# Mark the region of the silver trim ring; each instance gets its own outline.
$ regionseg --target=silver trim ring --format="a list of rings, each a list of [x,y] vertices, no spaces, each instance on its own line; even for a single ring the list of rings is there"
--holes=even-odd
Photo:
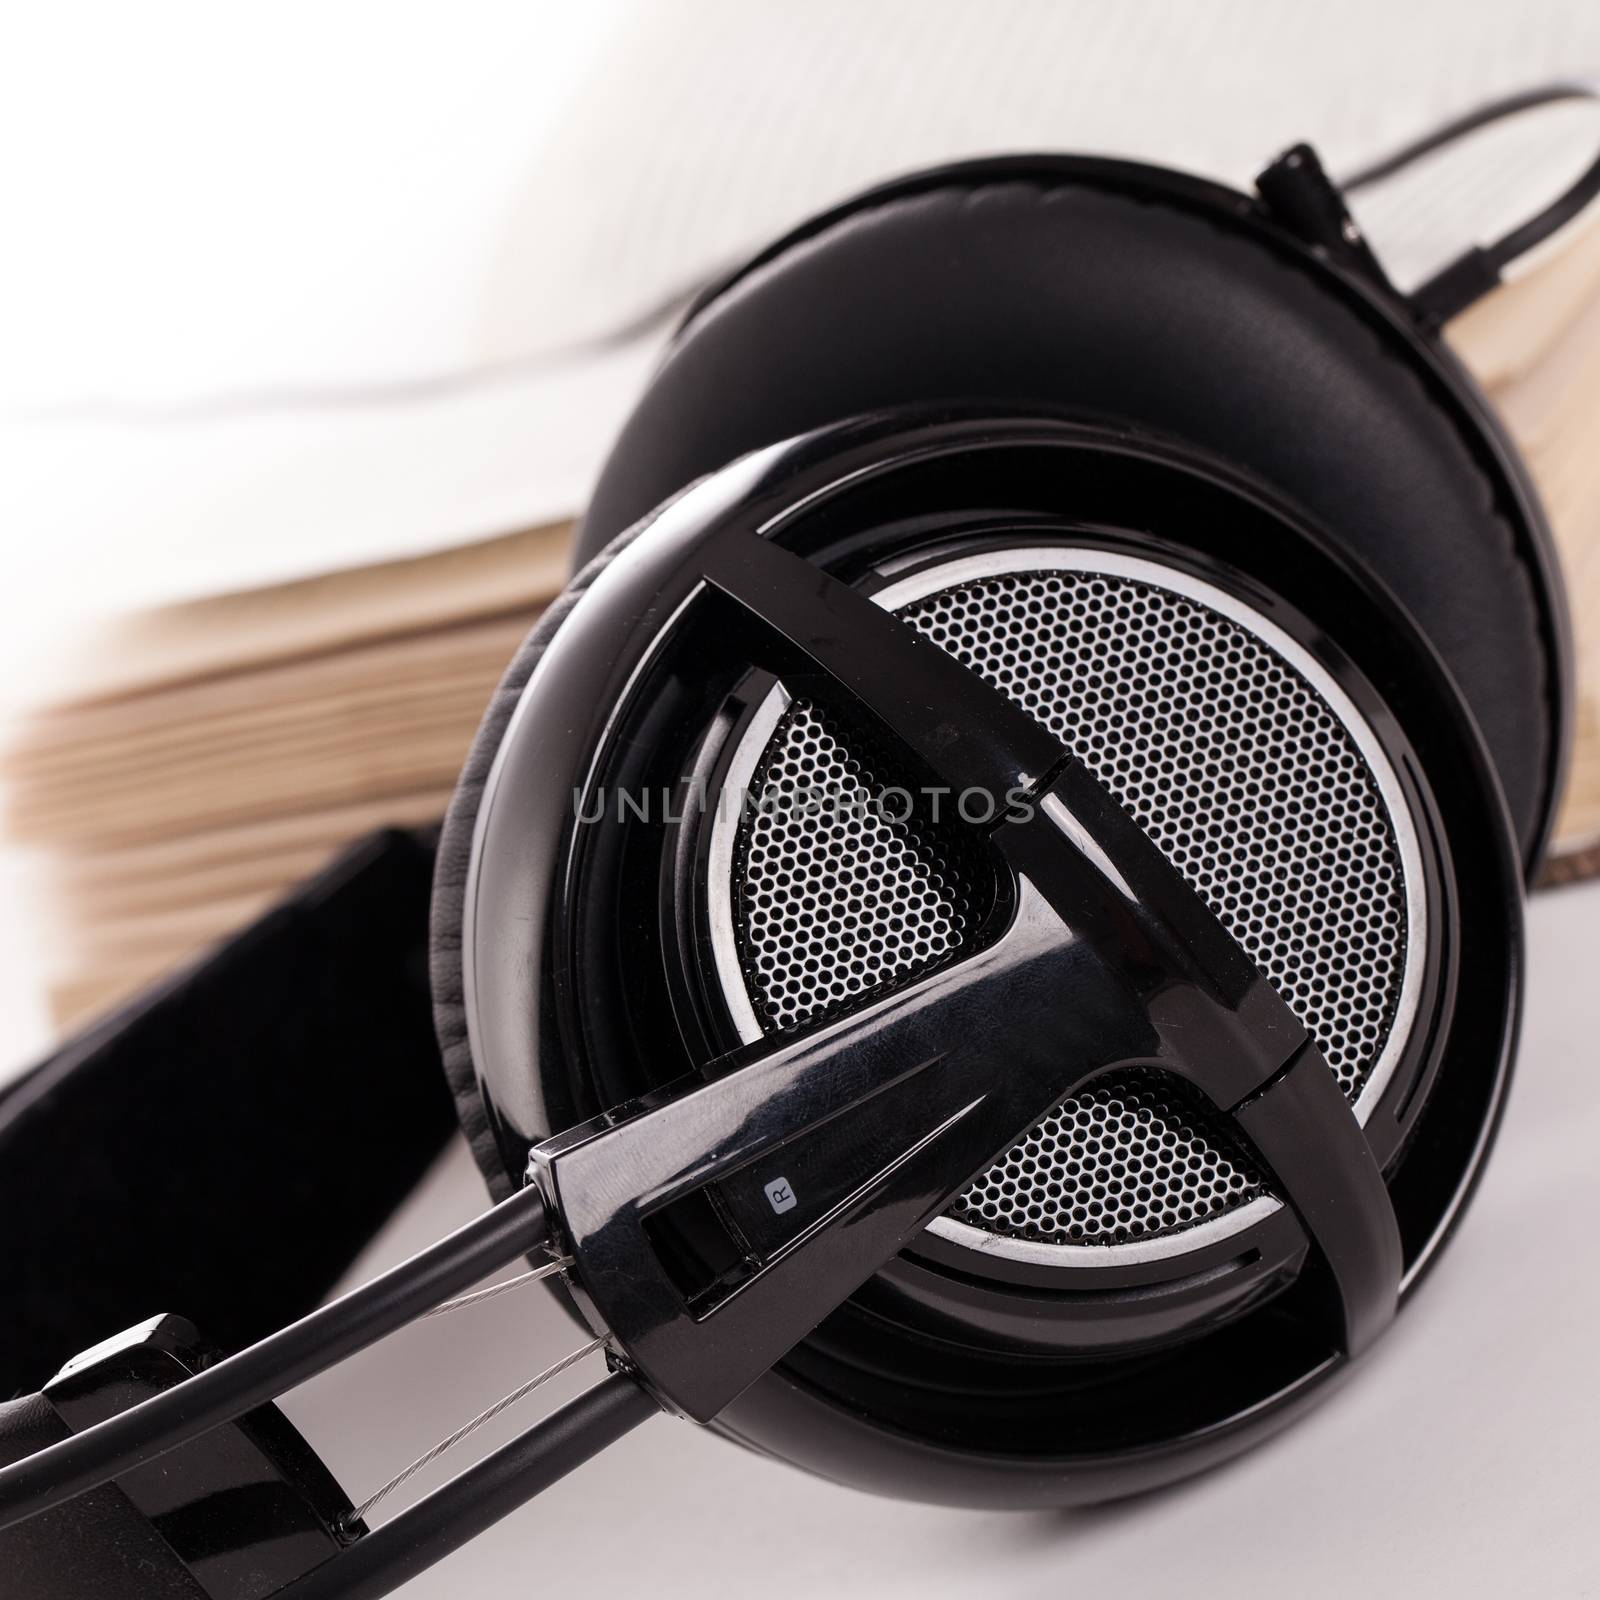
[[[928,596],[984,579],[1050,570],[1119,577],[1182,596],[1229,619],[1273,651],[1323,699],[1358,749],[1380,793],[1394,835],[1404,889],[1406,951],[1398,1001],[1388,1037],[1351,1109],[1363,1126],[1381,1098],[1409,1040],[1420,999],[1428,922],[1421,855],[1411,811],[1391,762],[1363,715],[1323,666],[1284,630],[1228,592],[1192,575],[1145,559],[1106,551],[1047,546],[993,551],[955,559],[890,583],[870,597],[882,608],[898,611]],[[1192,1226],[1146,1238],[1108,1244],[1064,1244],[1014,1238],[941,1215],[927,1230],[950,1243],[1013,1262],[1080,1268],[1123,1266],[1173,1258],[1236,1236],[1280,1210],[1284,1202],[1268,1193]],[[741,805],[716,804],[708,863],[708,912],[714,960],[720,988],[741,1041],[750,1043],[763,1037],[739,960],[733,913],[733,867]],[[724,787],[739,795],[746,789],[791,698],[780,684],[770,691],[749,720],[730,763]]]

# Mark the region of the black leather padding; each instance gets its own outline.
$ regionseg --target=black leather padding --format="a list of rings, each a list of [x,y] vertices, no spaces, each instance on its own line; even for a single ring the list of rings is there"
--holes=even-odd
[[[464,909],[476,820],[493,762],[523,690],[543,654],[582,594],[618,554],[653,523],[662,505],[621,534],[579,570],[560,596],[547,608],[514,657],[492,695],[470,749],[442,827],[435,864],[430,931],[430,975],[435,1033],[462,1130],[495,1200],[506,1198],[515,1188],[498,1151],[478,1084],[467,1031],[463,970]]]
[[[966,182],[869,200],[745,273],[687,324],[625,427],[601,476],[580,536],[580,560],[682,485],[754,448],[879,407],[992,399],[1011,405],[1037,403],[1126,419],[1191,442],[1262,478],[1348,544],[1399,596],[1451,667],[1485,734],[1524,845],[1536,835],[1546,807],[1555,669],[1541,644],[1542,589],[1520,556],[1516,533],[1498,511],[1480,440],[1428,391],[1402,341],[1359,313],[1314,264],[1273,248],[1227,218],[1065,180]]]
[[[451,1115],[430,1033],[424,958],[433,853],[432,835],[388,831],[358,842],[247,929],[70,1040],[0,1097],[0,1260],[6,1274],[0,1312],[0,1397],[41,1386],[64,1360],[120,1330],[172,1309],[193,1318],[226,1351],[251,1343],[316,1307],[422,1175],[450,1135]]]

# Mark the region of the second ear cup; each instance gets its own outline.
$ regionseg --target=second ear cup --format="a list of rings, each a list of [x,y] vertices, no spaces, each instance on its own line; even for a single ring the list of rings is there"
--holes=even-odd
[[[1400,345],[1325,282],[1314,262],[1274,249],[1226,217],[1061,179],[954,183],[869,201],[770,255],[690,320],[627,424],[601,477],[580,537],[582,560],[684,484],[750,450],[834,421],[886,407],[983,399],[1076,411],[1180,436],[1265,479],[1346,543],[1401,599],[1453,672],[1485,736],[1524,848],[1537,837],[1549,807],[1554,665],[1545,658],[1542,590],[1523,558],[1474,441],[1426,386]]]

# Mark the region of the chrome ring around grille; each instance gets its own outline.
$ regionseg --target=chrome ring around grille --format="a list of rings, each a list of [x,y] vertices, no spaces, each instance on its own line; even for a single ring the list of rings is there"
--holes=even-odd
[[[1306,1022],[1365,1122],[1402,1056],[1419,1001],[1427,918],[1416,829],[1395,771],[1366,720],[1322,665],[1272,621],[1212,583],[1146,559],[1085,548],[1037,547],[962,557],[887,584],[873,598],[966,662],[1062,738],[1158,843]],[[716,806],[710,843],[708,916],[719,984],[741,1039],[799,1024],[937,964],[964,943],[961,892],[932,840],[850,805],[827,817],[821,840],[814,815],[767,804]],[[989,1255],[1054,1265],[1103,1266],[1170,1257],[1234,1235],[1281,1206],[1217,1123],[1169,1081],[1116,1073],[1060,1106],[974,1184],[930,1231]],[[871,756],[854,750],[823,713],[776,687],[746,724],[729,765],[725,793],[794,799],[802,782],[857,799],[883,787]]]

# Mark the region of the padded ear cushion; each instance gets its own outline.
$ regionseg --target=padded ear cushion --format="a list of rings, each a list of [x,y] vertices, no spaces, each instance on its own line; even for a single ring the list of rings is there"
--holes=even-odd
[[[679,486],[759,446],[878,407],[987,399],[1109,414],[1180,437],[1260,476],[1348,544],[1400,597],[1451,667],[1484,732],[1525,847],[1545,812],[1554,674],[1541,642],[1542,586],[1520,557],[1516,533],[1498,512],[1480,441],[1425,386],[1402,340],[1357,311],[1315,266],[1216,216],[1064,179],[999,181],[991,178],[876,198],[772,255],[709,304],[680,335],[614,447],[585,521],[580,551],[587,554]]]
[[[498,1201],[512,1192],[479,1091],[467,1030],[463,979],[463,935],[465,898],[476,819],[493,762],[523,690],[538,663],[582,594],[611,562],[654,522],[662,509],[680,496],[675,494],[620,535],[585,564],[541,616],[498,683],[482,719],[442,825],[435,866],[430,927],[430,975],[435,1031],[461,1126],[493,1197]],[[694,486],[687,479],[680,493]]]

